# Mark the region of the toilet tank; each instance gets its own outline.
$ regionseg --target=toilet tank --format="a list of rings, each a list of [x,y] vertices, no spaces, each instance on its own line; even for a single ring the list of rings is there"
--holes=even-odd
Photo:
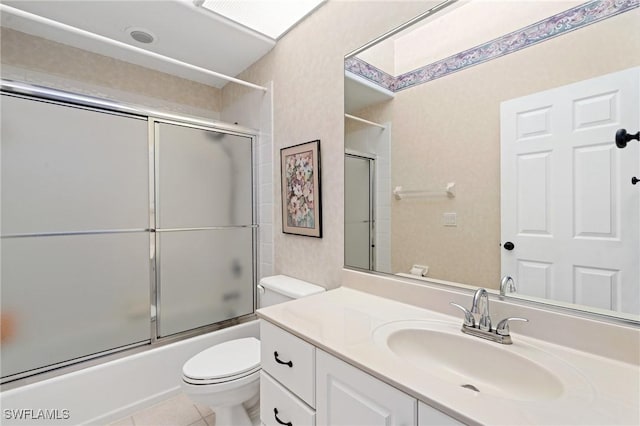
[[[305,281],[283,275],[279,275],[262,278],[258,286],[258,307],[261,308],[315,294],[326,291],[323,287],[318,286]]]

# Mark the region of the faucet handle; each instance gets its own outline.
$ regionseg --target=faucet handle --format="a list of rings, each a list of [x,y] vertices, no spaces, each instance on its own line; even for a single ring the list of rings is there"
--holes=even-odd
[[[517,317],[509,317],[504,319],[499,322],[496,328],[496,333],[499,335],[504,336],[508,336],[510,335],[509,330],[509,321],[519,321],[528,322],[529,320],[525,318]]]
[[[475,319],[471,312],[472,311],[470,311],[464,307],[454,302],[450,302],[451,305],[463,311],[465,315],[464,321],[464,325],[467,326],[471,327],[475,327]]]
[[[478,323],[478,328],[483,331],[491,331],[492,324],[491,319],[488,313],[488,308],[487,308],[482,315]]]

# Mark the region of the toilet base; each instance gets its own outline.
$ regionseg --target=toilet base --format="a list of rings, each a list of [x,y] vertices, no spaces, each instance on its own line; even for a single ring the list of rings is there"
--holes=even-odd
[[[242,405],[233,405],[235,406],[217,407],[215,411],[215,422],[216,426],[253,426],[253,425],[246,411]]]
[[[184,393],[194,402],[210,407],[216,413],[216,426],[253,426],[248,413],[242,404],[248,401],[256,402],[259,396],[260,372],[258,371],[241,378],[215,384],[199,385],[187,382],[183,379],[181,383],[181,387]]]

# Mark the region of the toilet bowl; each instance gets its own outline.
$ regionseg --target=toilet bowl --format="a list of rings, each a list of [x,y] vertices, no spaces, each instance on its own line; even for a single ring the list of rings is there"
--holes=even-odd
[[[224,342],[207,349],[190,358],[183,366],[181,387],[184,393],[193,401],[210,407],[216,413],[216,426],[250,426],[252,422],[243,406],[244,402],[257,398],[259,391],[260,361],[260,341],[253,336]],[[281,275],[263,278],[258,286],[259,300],[259,308],[323,292],[324,288],[286,276]]]
[[[190,359],[184,364],[182,374],[182,389],[193,401],[210,407],[216,414],[216,424],[221,426],[228,425],[248,426],[252,424],[242,404],[259,394],[260,356],[260,340],[250,337],[225,342],[214,346],[199,353]]]

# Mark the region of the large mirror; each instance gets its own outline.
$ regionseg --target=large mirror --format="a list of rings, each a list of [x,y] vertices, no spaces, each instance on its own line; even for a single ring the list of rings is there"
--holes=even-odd
[[[640,188],[640,147],[635,138],[640,127],[640,9],[636,1],[525,1],[474,0],[448,2],[345,57],[345,266],[399,275],[416,279],[499,290],[502,277],[512,276],[517,290],[507,296],[536,300],[636,321],[640,319]]]

